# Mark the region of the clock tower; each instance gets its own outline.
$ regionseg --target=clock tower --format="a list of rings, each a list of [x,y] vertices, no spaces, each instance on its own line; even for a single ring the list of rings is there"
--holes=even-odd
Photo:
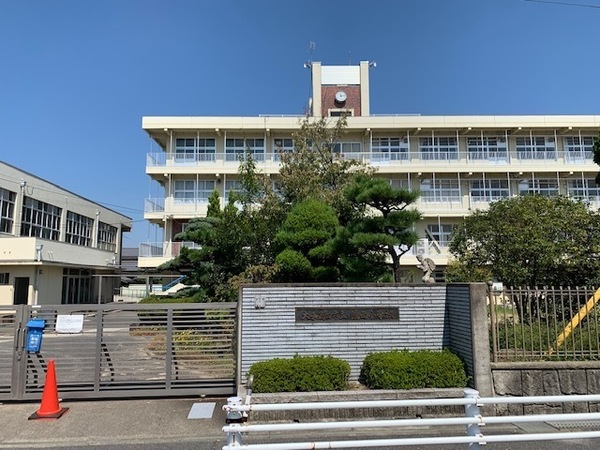
[[[369,68],[376,65],[367,61],[361,61],[360,65],[336,66],[324,66],[319,62],[310,63],[312,75],[312,84],[311,115],[316,117],[353,116],[366,116],[370,115],[369,106]]]

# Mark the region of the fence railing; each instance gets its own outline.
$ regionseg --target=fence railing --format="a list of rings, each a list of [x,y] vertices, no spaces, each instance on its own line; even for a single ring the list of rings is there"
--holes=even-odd
[[[404,165],[411,162],[430,161],[447,162],[451,164],[460,161],[476,164],[502,164],[527,162],[546,163],[562,162],[569,164],[583,164],[591,161],[592,152],[555,151],[526,151],[522,150],[500,151],[482,151],[454,148],[449,150],[427,149],[421,149],[417,151],[409,151],[403,148],[396,151],[380,151],[342,152],[338,153],[340,158],[358,160],[376,165],[383,164],[400,164]],[[217,166],[239,162],[239,158],[244,155],[244,152],[216,152],[174,153],[157,152],[146,154],[146,167],[204,166],[208,165]],[[257,162],[266,163],[280,163],[279,154],[275,151],[268,151],[253,151],[253,157]]]
[[[490,291],[488,307],[489,309],[492,362],[508,361],[567,360],[600,360],[600,308],[598,304],[600,297],[600,289],[582,287],[578,288],[505,288],[500,291]]]
[[[463,398],[368,401],[351,401],[329,402],[263,404],[252,405],[249,394],[244,403],[240,397],[231,397],[223,408],[227,413],[227,425],[222,428],[227,435],[227,445],[223,446],[222,450],[283,450],[306,449],[361,448],[394,446],[468,444],[468,449],[481,449],[484,444],[491,442],[513,442],[600,438],[600,431],[578,431],[572,432],[483,435],[482,426],[488,424],[513,424],[517,423],[587,421],[600,419],[600,413],[541,414],[521,416],[484,416],[482,410],[484,405],[578,402],[595,402],[600,400],[600,395],[543,396],[531,397],[497,397],[481,398],[478,391],[471,389],[465,389]],[[269,411],[409,407],[420,406],[448,406],[451,405],[463,405],[465,410],[464,417],[375,420],[356,420],[298,423],[248,424],[248,414],[254,411]],[[414,428],[425,428],[417,438],[399,438],[300,442],[244,444],[243,440],[249,433],[264,432],[311,432],[311,439],[321,430],[373,429],[374,436],[386,429],[396,431],[410,427],[410,434],[415,434]],[[452,425],[466,425],[467,435],[430,437],[428,427]]]

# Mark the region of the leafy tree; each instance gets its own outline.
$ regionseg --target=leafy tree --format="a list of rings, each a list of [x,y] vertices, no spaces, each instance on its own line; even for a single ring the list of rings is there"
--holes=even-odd
[[[214,297],[217,292],[217,287],[226,282],[229,278],[242,272],[248,266],[249,256],[247,244],[249,225],[235,205],[233,197],[222,211],[218,204],[218,196],[211,195],[209,207],[210,214],[206,217],[191,220],[185,230],[175,236],[175,240],[192,241],[199,244],[199,249],[182,248],[179,256],[159,267],[160,270],[172,270],[188,275],[188,282],[200,284],[206,288],[209,296]]]
[[[347,121],[344,116],[332,123],[325,118],[317,119],[306,117],[301,123],[299,130],[293,134],[294,152],[280,152],[281,167],[279,175],[280,191],[285,202],[290,205],[294,205],[308,199],[318,200],[333,207],[337,212],[343,225],[346,221],[348,206],[343,197],[343,190],[352,180],[357,173],[372,173],[372,168],[356,159],[347,157],[339,151],[337,144],[346,132]]]
[[[276,262],[278,266],[278,280],[283,281],[336,281],[339,277],[339,271],[336,267],[337,261],[337,255],[332,244],[332,240],[335,236],[339,223],[334,210],[323,203],[316,200],[309,199],[297,204],[287,217],[275,239],[277,244],[283,250],[276,256]]]
[[[600,224],[600,216],[584,204],[562,196],[549,198],[537,195],[527,195],[506,199],[492,203],[487,211],[477,210],[456,229],[450,244],[450,250],[465,269],[491,273],[494,278],[510,286],[577,286],[595,283],[600,279],[600,244],[597,234]]]
[[[273,245],[274,239],[290,208],[284,203],[279,195],[275,192],[271,178],[257,169],[255,161],[248,150],[244,159],[240,161],[238,172],[240,176],[242,191],[232,197],[241,205],[241,213],[248,226],[247,230],[249,257],[249,266],[266,266],[273,265],[276,251]]]
[[[354,213],[345,230],[338,236],[347,246],[347,259],[356,261],[357,257],[365,263],[381,267],[391,267],[395,282],[400,282],[400,259],[416,242],[418,238],[412,227],[421,217],[420,211],[408,207],[415,202],[419,195],[417,192],[394,188],[386,180],[368,175],[360,174],[344,190],[345,199],[353,206]]]
[[[449,261],[444,273],[444,278],[446,282],[486,282],[490,280],[494,277],[490,266],[481,266],[477,267],[469,266],[457,260]]]

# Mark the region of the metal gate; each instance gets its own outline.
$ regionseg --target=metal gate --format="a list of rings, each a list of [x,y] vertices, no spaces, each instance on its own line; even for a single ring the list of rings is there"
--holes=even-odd
[[[134,397],[197,395],[232,395],[236,390],[235,337],[236,303],[214,303],[210,304],[136,304],[13,306],[0,306],[0,400],[18,400],[39,399],[43,388],[47,363],[51,358],[55,361],[59,393],[63,399],[82,398]],[[46,323],[40,353],[26,352],[27,323],[32,318],[44,319]]]

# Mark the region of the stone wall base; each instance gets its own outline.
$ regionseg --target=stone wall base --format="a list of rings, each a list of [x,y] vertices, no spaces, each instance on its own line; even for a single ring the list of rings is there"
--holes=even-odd
[[[270,422],[268,423],[297,421],[304,422],[330,420],[353,420],[407,418],[426,418],[456,416],[464,416],[464,406],[439,406],[359,408],[353,409],[336,409],[285,411],[259,411],[251,412],[249,419],[251,423]],[[400,400],[438,398],[461,398],[464,394],[461,388],[455,389],[426,389],[404,390],[360,390],[352,391],[262,394],[252,394],[251,404],[323,402],[390,400]]]
[[[585,361],[587,362],[534,362],[492,363],[492,374],[494,394],[498,396],[543,396],[600,394],[600,362]],[[548,403],[523,405],[519,404],[511,405],[500,405],[496,407],[497,414],[506,415],[566,413],[600,412],[600,402],[568,402],[566,403]]]

